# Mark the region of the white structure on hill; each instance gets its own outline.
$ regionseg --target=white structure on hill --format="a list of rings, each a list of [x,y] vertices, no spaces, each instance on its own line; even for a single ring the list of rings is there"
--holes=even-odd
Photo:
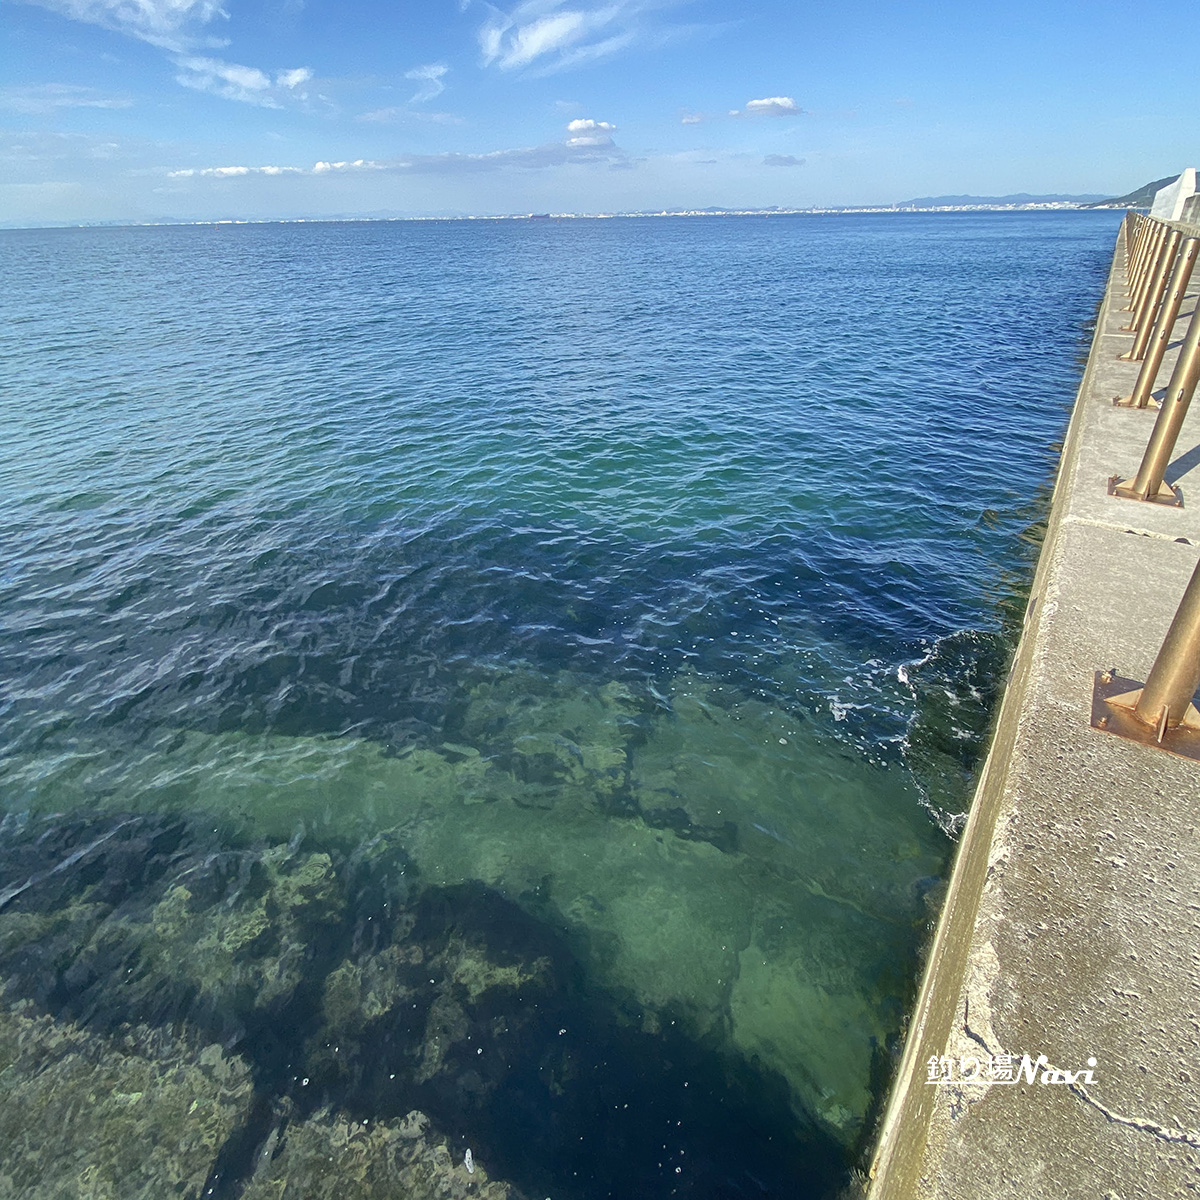
[[[1156,193],[1150,211],[1152,217],[1170,221],[1176,221],[1182,219],[1187,201],[1197,194],[1197,173],[1195,168],[1186,168],[1176,180],[1162,188]]]

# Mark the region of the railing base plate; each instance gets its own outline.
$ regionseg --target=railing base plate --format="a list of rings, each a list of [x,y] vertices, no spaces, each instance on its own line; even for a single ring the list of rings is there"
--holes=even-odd
[[[1108,494],[1114,497],[1175,507],[1183,508],[1183,498],[1180,490],[1165,482],[1161,484],[1158,491],[1152,496],[1143,497],[1129,486],[1134,480],[1121,480],[1120,475],[1113,475],[1108,482]]]
[[[1181,725],[1164,730],[1161,742],[1155,728],[1140,721],[1133,713],[1143,685],[1138,681],[1118,676],[1110,672],[1095,672],[1090,723],[1093,728],[1185,758],[1200,762],[1200,713],[1191,705]]]

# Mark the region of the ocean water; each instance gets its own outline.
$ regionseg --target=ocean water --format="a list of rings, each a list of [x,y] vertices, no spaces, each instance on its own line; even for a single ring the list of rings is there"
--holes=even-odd
[[[342,223],[0,232],[0,680],[0,1182],[21,1196],[632,1198],[836,1195],[868,1141],[887,1081],[1037,547],[1038,524],[1121,214],[1057,212],[754,218]]]

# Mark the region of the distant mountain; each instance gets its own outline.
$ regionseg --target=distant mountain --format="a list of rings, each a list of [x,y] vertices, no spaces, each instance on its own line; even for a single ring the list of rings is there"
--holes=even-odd
[[[1073,203],[1086,204],[1090,202],[1107,200],[1102,195],[1096,194],[1068,195],[1064,194],[1054,194],[1036,195],[1024,193],[1001,196],[952,195],[919,198],[900,202],[896,206],[900,208],[914,207],[923,208],[984,205],[1011,205],[1043,203]]]
[[[1179,175],[1174,175],[1147,184],[1138,189],[1123,196],[1113,199],[1104,199],[1086,206],[1093,208],[1150,208],[1156,192],[1177,179]]]

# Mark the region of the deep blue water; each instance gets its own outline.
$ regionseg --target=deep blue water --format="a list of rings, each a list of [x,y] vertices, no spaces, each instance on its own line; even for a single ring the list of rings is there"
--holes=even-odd
[[[1121,214],[1068,212],[532,222],[345,223],[1,232],[0,745],[0,962],[9,978],[6,1000],[112,1048],[118,1028],[170,1028],[194,1048],[215,1041],[254,1078],[229,1106],[217,1160],[172,1164],[171,1186],[254,1196],[246,1163],[271,1137],[282,1179],[323,1119],[398,1120],[414,1108],[497,1177],[540,1197],[822,1195],[868,1135],[899,1030],[968,783],[1030,569],[1039,491],[1051,476]],[[548,962],[541,1026],[511,977],[445,968],[457,993],[416,999],[407,1042],[396,1032],[399,948],[421,936],[425,962],[450,954],[447,929],[491,963]],[[526,1015],[494,1081],[429,1045],[495,1035],[497,996]],[[548,1092],[544,1062],[566,1012],[590,1032]],[[234,855],[259,885],[184,886],[213,856]],[[376,979],[367,1017],[331,1016],[347,972]],[[678,1165],[645,1129],[685,1111],[692,1130]],[[37,950],[48,920],[87,909],[90,925]],[[253,939],[230,934],[228,913],[267,894]],[[317,1050],[336,1034],[362,1058],[334,1070]],[[686,1060],[704,1086],[684,1099],[676,1068]],[[308,871],[326,880],[295,902],[291,880]],[[162,868],[131,876],[116,847]],[[621,1118],[631,1094],[654,1113]],[[296,1037],[268,1038],[285,1013]]]

